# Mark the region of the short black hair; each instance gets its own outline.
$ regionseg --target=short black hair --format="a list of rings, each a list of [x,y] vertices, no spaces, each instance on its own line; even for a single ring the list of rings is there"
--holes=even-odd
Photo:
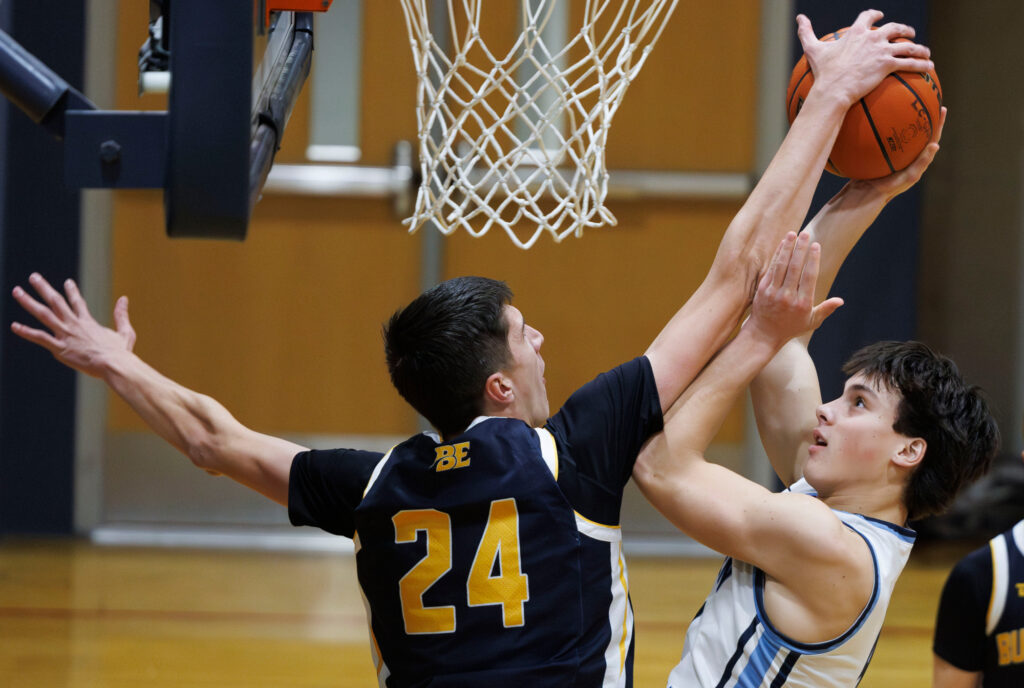
[[[999,447],[999,431],[979,387],[966,384],[954,362],[920,342],[882,341],[856,351],[842,369],[849,376],[859,373],[901,395],[893,429],[904,436],[924,438],[927,446],[923,459],[910,476],[903,495],[909,521],[944,512],[961,488],[986,473]]]
[[[391,380],[400,394],[445,437],[462,432],[482,410],[484,386],[488,377],[508,364],[511,359],[504,306],[511,302],[512,292],[504,282],[486,278],[468,276],[447,280],[421,294],[406,307],[395,312],[384,327],[385,353]]]

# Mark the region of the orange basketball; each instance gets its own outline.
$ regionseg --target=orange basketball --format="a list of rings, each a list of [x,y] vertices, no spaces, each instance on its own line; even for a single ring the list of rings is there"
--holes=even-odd
[[[926,72],[896,72],[888,75],[874,90],[852,106],[846,115],[825,168],[839,176],[854,179],[870,179],[882,177],[907,167],[931,140],[933,126],[938,124],[942,99],[941,85],[934,70]],[[815,80],[805,55],[800,58],[793,70],[787,92],[787,114],[791,125]],[[841,29],[820,39],[839,40],[847,29]]]

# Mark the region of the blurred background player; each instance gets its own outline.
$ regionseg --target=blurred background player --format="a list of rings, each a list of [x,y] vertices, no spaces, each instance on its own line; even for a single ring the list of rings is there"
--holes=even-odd
[[[1006,688],[1024,686],[1024,519],[989,541],[987,545],[968,554],[954,566],[943,588],[935,623],[933,647],[934,656],[933,688]]]

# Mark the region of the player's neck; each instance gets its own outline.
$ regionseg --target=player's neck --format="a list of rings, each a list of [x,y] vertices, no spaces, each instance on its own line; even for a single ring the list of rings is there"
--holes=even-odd
[[[907,522],[907,511],[902,499],[902,486],[893,485],[882,488],[867,488],[861,487],[842,490],[838,490],[827,496],[822,497],[823,501],[832,509],[853,513],[902,526]]]

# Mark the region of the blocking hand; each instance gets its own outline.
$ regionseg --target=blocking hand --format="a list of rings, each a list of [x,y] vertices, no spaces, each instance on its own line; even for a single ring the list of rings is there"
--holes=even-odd
[[[814,88],[844,99],[848,107],[871,91],[890,73],[901,71],[921,72],[933,68],[929,48],[911,41],[915,35],[914,29],[907,25],[891,22],[874,29],[873,25],[884,16],[879,10],[868,10],[861,13],[839,41],[818,41],[808,18],[803,14],[797,16],[798,36],[815,78]],[[895,41],[904,37],[907,41]]]
[[[751,315],[744,327],[751,327],[772,341],[781,344],[787,340],[817,328],[830,315],[844,303],[841,298],[831,298],[815,307],[813,303],[820,262],[820,245],[812,242],[806,233],[798,236],[791,231],[781,242],[759,284],[753,302]]]
[[[101,377],[107,364],[117,355],[131,352],[137,337],[129,321],[127,297],[120,297],[114,307],[115,330],[99,325],[92,316],[74,281],[69,279],[64,282],[65,296],[56,290],[39,273],[33,273],[28,281],[43,301],[37,300],[20,286],[13,289],[12,295],[23,308],[45,326],[47,330],[32,328],[18,322],[10,324],[13,333],[50,351],[58,360],[72,368],[95,377]]]

